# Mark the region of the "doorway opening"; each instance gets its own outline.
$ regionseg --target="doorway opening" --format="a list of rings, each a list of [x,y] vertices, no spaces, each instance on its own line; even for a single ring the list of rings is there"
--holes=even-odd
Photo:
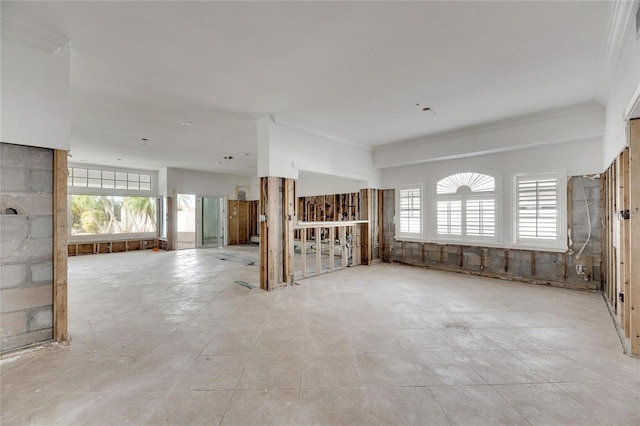
[[[196,196],[189,194],[177,194],[177,249],[188,249],[196,247]]]

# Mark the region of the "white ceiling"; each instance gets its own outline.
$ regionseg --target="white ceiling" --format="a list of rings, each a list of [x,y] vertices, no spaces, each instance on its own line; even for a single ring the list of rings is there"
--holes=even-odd
[[[235,156],[230,169],[239,174],[255,175],[256,119],[270,113],[277,119],[371,147],[468,126],[594,100],[603,63],[609,2],[180,2],[2,2],[2,17],[71,39],[71,80],[72,152],[74,161],[158,169],[165,166],[210,171],[227,171],[226,155]],[[431,107],[436,114],[421,111],[424,106]],[[193,127],[182,126],[183,120],[195,123]]]

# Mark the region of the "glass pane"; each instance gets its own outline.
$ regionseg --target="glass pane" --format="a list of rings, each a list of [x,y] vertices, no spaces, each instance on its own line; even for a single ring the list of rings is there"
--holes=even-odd
[[[92,169],[88,170],[88,177],[91,178],[96,179],[100,179],[101,177],[101,171],[99,170],[95,170]]]
[[[115,178],[115,173],[112,171],[102,171],[102,177],[103,179],[107,179],[114,180]]]
[[[102,183],[101,179],[90,179],[92,178],[88,179],[88,187],[95,188],[101,188],[102,184]]]

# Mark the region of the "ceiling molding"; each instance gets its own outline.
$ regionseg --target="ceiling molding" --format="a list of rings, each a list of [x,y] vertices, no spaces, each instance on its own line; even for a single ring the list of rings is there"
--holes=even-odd
[[[594,103],[586,103],[520,116],[512,117],[507,119],[495,121],[425,136],[420,138],[415,138],[408,140],[395,142],[374,147],[373,152],[376,153],[389,151],[431,143],[449,139],[457,138],[485,132],[492,131],[562,118],[586,113],[603,111],[602,105]]]
[[[604,105],[609,94],[613,80],[614,74],[618,65],[624,43],[629,27],[632,22],[639,3],[638,1],[620,0],[616,0],[611,3],[608,19],[607,30],[602,68],[599,76],[595,99]]]
[[[340,143],[350,145],[370,152],[373,150],[370,146],[357,142],[352,141],[327,133],[312,129],[289,122],[285,121],[279,120],[273,115],[269,114],[269,116],[275,124],[292,129],[312,134],[327,139]]]
[[[1,23],[1,38],[50,54],[56,53],[58,49],[66,47],[71,42],[68,38],[58,35],[46,32],[37,28],[3,19]]]
[[[385,166],[380,168],[385,169],[397,167],[410,166],[420,164],[437,162],[475,157],[498,154],[517,151],[521,151],[542,148],[554,145],[572,143],[587,142],[591,139],[574,139],[570,140],[564,140],[560,142],[555,141],[551,142],[544,142],[525,145],[514,146],[464,153],[460,154],[446,155],[420,160],[404,162],[397,164]]]

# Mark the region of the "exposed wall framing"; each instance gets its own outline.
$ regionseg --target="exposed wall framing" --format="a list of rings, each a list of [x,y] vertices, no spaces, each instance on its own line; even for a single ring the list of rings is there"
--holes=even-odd
[[[228,200],[228,220],[227,224],[228,230],[228,245],[250,244],[252,235],[258,235],[258,222],[257,217],[258,205],[258,201],[232,200]]]
[[[603,271],[603,292],[619,325],[624,331],[624,336],[630,347],[631,354],[640,356],[640,262],[636,261],[640,258],[640,120],[630,120],[629,145],[616,159],[604,174],[601,187],[601,196],[603,209],[602,220],[603,251],[605,260]]]
[[[102,241],[88,242],[68,243],[67,246],[68,255],[71,256],[94,254],[115,253],[120,252],[135,251],[151,249],[158,247],[157,240],[155,239],[137,239],[133,240],[122,240]],[[159,241],[159,243],[167,243],[164,241]]]

